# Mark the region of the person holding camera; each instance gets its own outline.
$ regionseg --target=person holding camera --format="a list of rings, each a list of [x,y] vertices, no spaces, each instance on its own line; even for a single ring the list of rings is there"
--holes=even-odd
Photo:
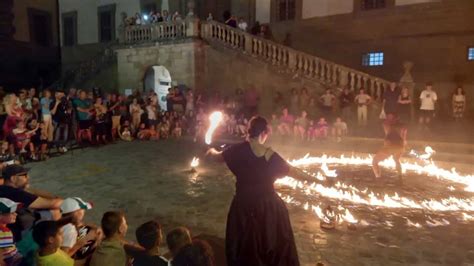
[[[51,105],[51,113],[53,118],[54,132],[54,142],[59,152],[62,153],[68,152],[66,147],[68,140],[68,135],[71,118],[72,107],[70,103],[65,96],[65,92],[61,90],[57,90],[55,93],[55,97]]]

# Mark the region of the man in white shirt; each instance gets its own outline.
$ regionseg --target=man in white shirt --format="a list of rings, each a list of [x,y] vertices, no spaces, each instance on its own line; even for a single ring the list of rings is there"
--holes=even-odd
[[[368,107],[367,107],[371,102],[372,98],[367,94],[365,93],[364,89],[360,89],[359,93],[354,99],[357,105],[357,109],[358,125],[361,126],[366,126],[367,124],[367,117]]]
[[[243,18],[244,17],[240,17],[239,20],[238,24],[238,28],[245,32],[247,31],[248,25]]]
[[[420,95],[420,103],[421,101],[420,109],[420,113],[419,122],[421,125],[426,124],[424,125],[429,125],[433,116],[434,116],[435,108],[435,104],[437,100],[437,95],[435,91],[433,91],[431,81],[426,84],[425,90],[422,91]]]

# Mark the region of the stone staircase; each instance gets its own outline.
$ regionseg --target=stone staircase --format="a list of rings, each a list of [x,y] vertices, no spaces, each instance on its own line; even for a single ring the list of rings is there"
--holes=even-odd
[[[296,77],[308,79],[319,83],[327,87],[337,87],[342,88],[347,86],[352,92],[362,87],[366,89],[372,95],[378,98],[382,95],[384,89],[387,88],[390,82],[384,79],[367,74],[356,70],[291,48],[269,40],[258,37],[215,21],[201,23],[201,28],[200,37],[212,46],[217,48],[224,47],[228,48],[266,63],[276,68],[281,72],[291,73]]]

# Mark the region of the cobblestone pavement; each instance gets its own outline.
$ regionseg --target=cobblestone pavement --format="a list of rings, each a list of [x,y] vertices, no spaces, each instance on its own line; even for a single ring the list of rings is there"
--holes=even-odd
[[[64,197],[77,196],[94,202],[94,209],[86,213],[86,220],[98,224],[103,211],[121,209],[126,212],[129,224],[128,238],[134,241],[134,230],[141,223],[157,217],[164,225],[164,232],[175,226],[182,225],[189,227],[195,235],[203,233],[223,238],[225,233],[225,224],[227,212],[234,190],[234,179],[225,166],[212,162],[202,161],[197,174],[189,172],[189,163],[194,155],[203,155],[205,148],[185,140],[163,142],[143,142],[123,143],[74,151],[60,157],[52,158],[48,161],[30,164],[32,187],[50,191]],[[340,206],[350,209],[356,218],[365,220],[366,224],[356,226],[355,230],[350,230],[344,223],[331,232],[320,229],[318,217],[299,206],[288,205],[302,265],[315,265],[318,261],[330,265],[465,265],[474,264],[474,222],[463,222],[461,213],[433,213],[416,210],[385,209],[328,200],[317,195],[310,197],[302,193],[279,187],[279,192],[293,197],[297,200],[325,205]],[[405,182],[401,185],[388,180],[374,184],[369,168],[340,168],[341,180],[360,188],[368,187],[375,192],[395,193],[415,199],[445,198],[452,194],[461,197],[471,197],[459,191],[450,192],[445,188],[450,184],[421,176],[407,176]],[[450,225],[430,227],[426,224],[427,217],[449,220]],[[407,225],[406,218],[420,223],[421,228]]]

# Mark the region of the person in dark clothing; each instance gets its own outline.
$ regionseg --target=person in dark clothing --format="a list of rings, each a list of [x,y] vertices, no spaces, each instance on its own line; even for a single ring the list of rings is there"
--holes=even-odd
[[[159,247],[162,240],[162,235],[161,226],[158,222],[154,221],[150,221],[143,224],[136,229],[136,237],[138,242],[146,251],[136,255],[134,258],[133,266],[168,266],[168,261],[161,256],[160,253]]]
[[[212,149],[206,153],[224,161],[230,170],[236,177],[236,193],[231,204],[227,219],[226,238],[226,250],[227,262],[228,266],[245,265],[257,266],[262,265],[299,265],[298,256],[288,211],[282,199],[276,194],[273,185],[276,179],[288,175],[301,180],[311,180],[308,176],[301,171],[289,165],[280,155],[264,145],[270,131],[269,126],[265,118],[257,116],[250,120],[248,130],[248,139],[241,143],[233,145],[222,152]]]
[[[236,18],[234,16],[233,17],[229,11],[225,11],[223,15],[224,21],[226,25],[235,28],[237,28],[238,24]]]
[[[383,96],[383,109],[386,115],[390,113],[394,114],[398,114],[399,111],[398,108],[399,107],[398,102],[400,94],[400,90],[397,88],[397,84],[393,82],[390,85],[389,89],[385,90]]]
[[[351,114],[351,107],[354,100],[354,98],[352,94],[349,90],[348,88],[344,88],[344,89],[341,94],[340,93],[339,99],[341,114],[342,118],[347,121],[348,120],[350,120]]]
[[[68,140],[69,126],[71,122],[72,117],[71,113],[72,109],[72,105],[70,101],[66,97],[64,91],[58,89],[55,93],[55,97],[51,104],[51,112],[53,120],[54,129],[54,142],[59,152],[63,153],[67,151],[66,145]]]

